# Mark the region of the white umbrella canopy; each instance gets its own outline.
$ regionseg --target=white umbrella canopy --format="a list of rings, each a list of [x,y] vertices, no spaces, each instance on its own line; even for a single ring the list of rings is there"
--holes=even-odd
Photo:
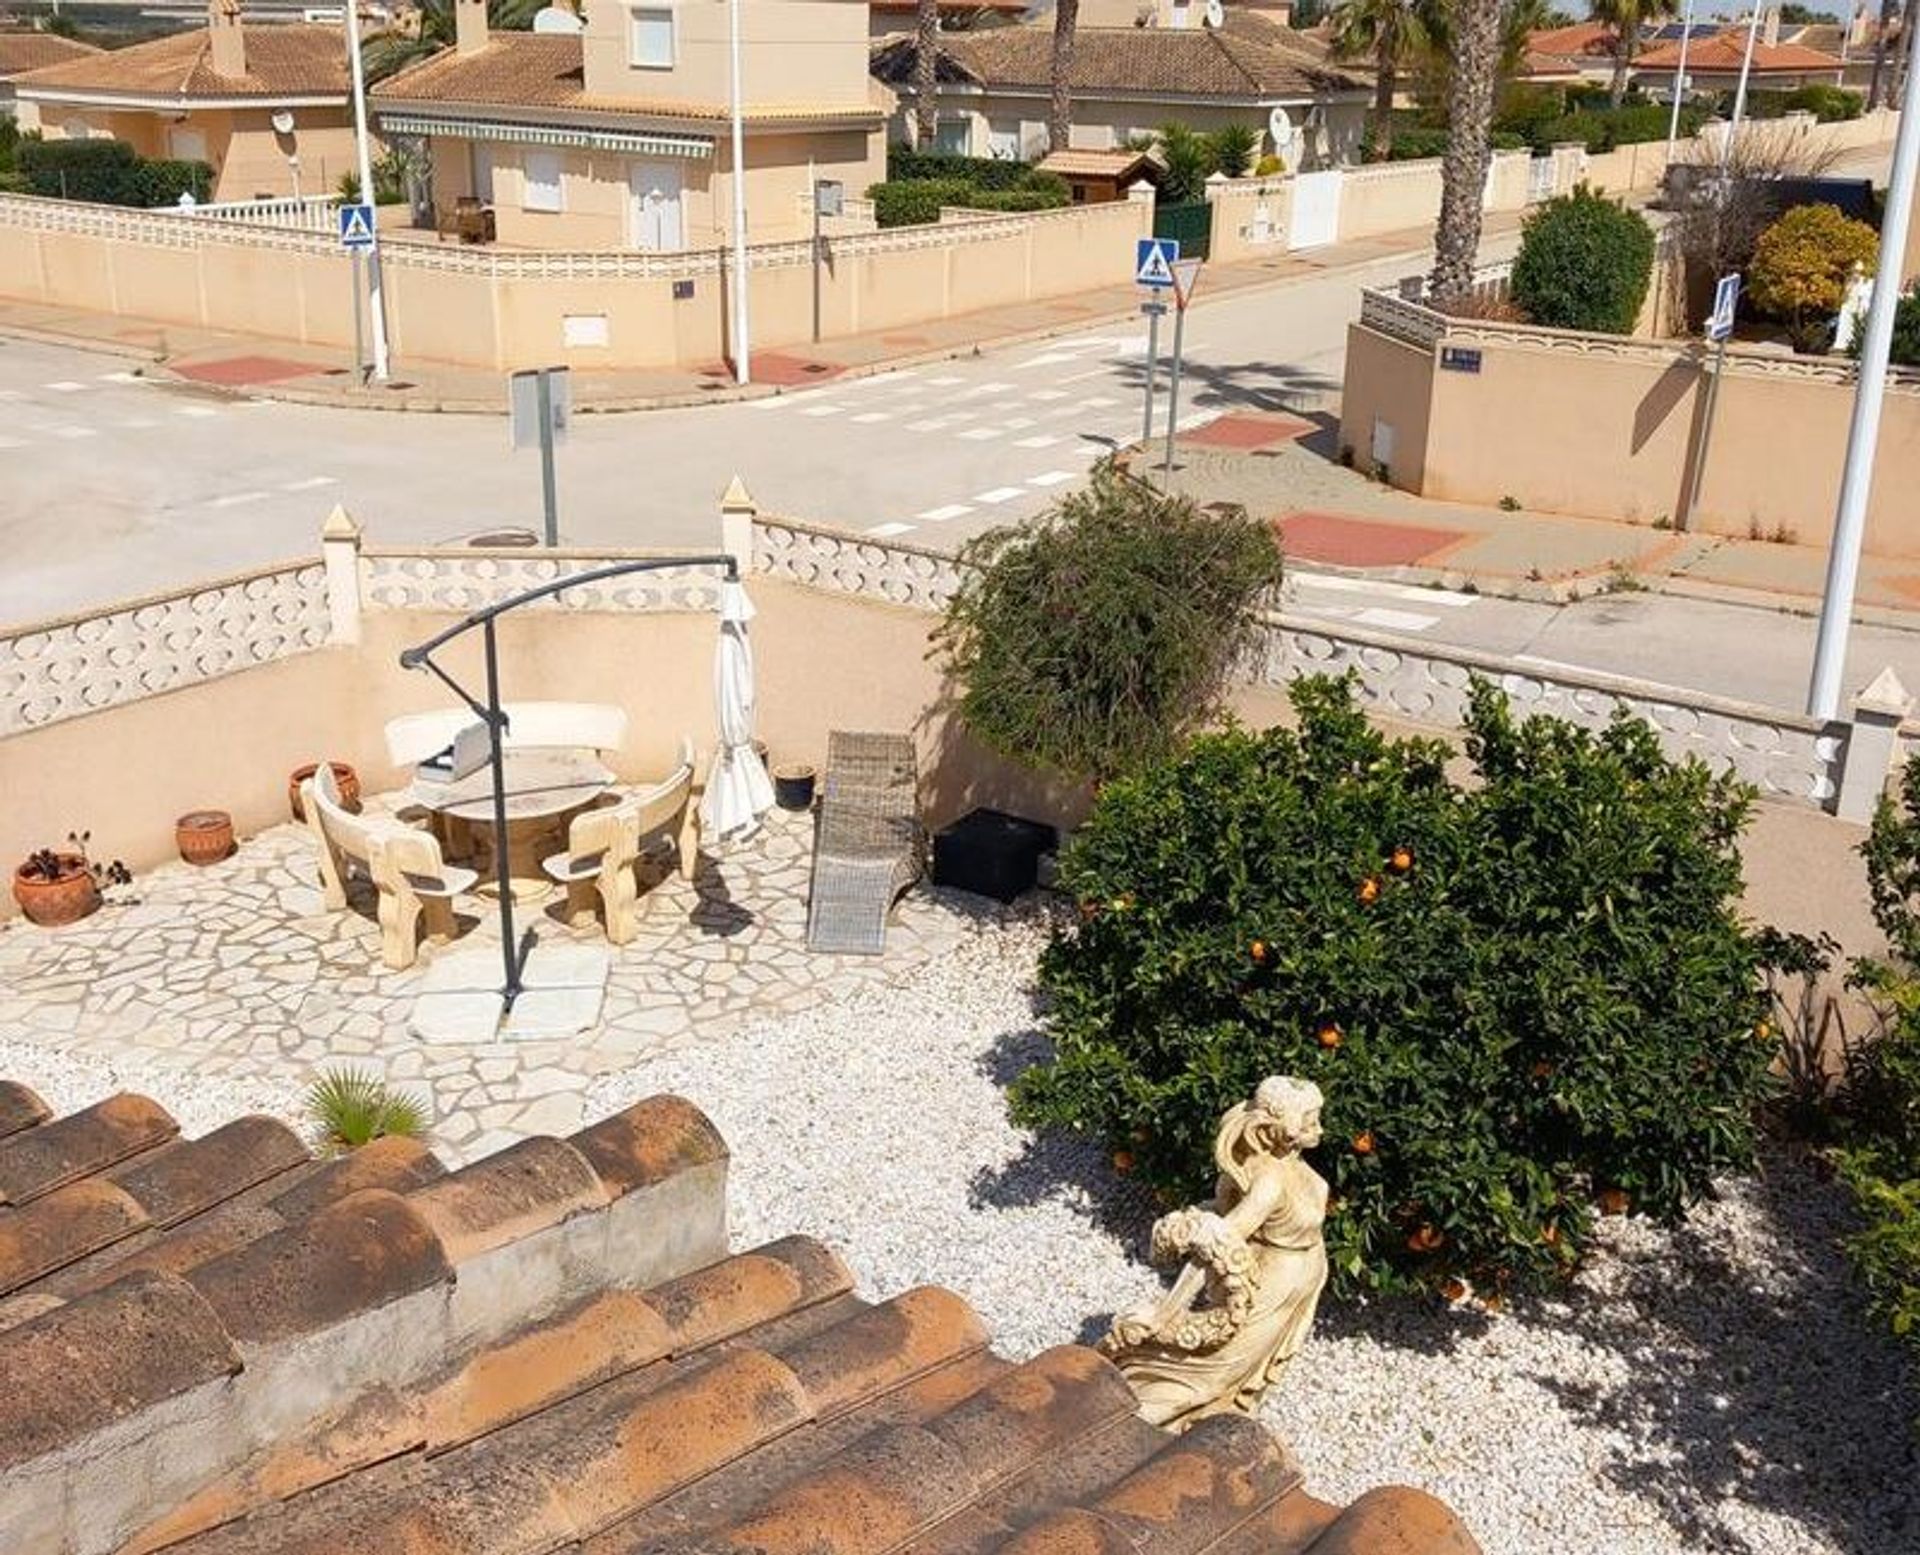
[[[755,703],[754,667],[748,624],[755,612],[741,582],[729,581],[721,584],[720,631],[715,657],[714,682],[719,744],[701,805],[700,818],[705,836],[720,841],[751,834],[774,803],[773,786],[753,742]]]

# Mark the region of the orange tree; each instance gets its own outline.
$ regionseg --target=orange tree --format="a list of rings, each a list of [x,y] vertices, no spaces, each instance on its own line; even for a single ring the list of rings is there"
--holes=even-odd
[[[1646,724],[1622,719],[1596,733],[1543,715],[1519,722],[1491,687],[1474,687],[1465,732],[1474,781],[1450,777],[1451,746],[1437,740],[1385,739],[1354,705],[1348,681],[1308,678],[1293,687],[1299,728],[1200,736],[1182,755],[1108,783],[1062,863],[1062,883],[1081,906],[1041,962],[1054,1056],[1016,1081],[1013,1110],[1021,1121],[1098,1133],[1164,1198],[1191,1199],[1211,1186],[1210,1138],[1220,1113],[1270,1073],[1297,1073],[1325,1089],[1327,1130],[1314,1160],[1335,1193],[1327,1234],[1336,1283],[1347,1289],[1447,1288],[1464,1278],[1484,1293],[1536,1285],[1573,1269],[1599,1203],[1675,1219],[1722,1173],[1748,1165],[1771,1056],[1760,989],[1761,941],[1736,915],[1742,880],[1737,843],[1752,797],[1737,781],[1666,759]]]
[[[1749,291],[1756,308],[1784,323],[1796,351],[1822,352],[1855,272],[1871,270],[1878,253],[1878,237],[1871,226],[1848,217],[1829,204],[1794,206],[1761,234],[1752,260]]]

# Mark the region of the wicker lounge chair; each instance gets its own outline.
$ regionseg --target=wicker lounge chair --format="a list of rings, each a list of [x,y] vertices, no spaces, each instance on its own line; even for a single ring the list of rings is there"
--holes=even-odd
[[[907,734],[831,732],[823,794],[817,815],[808,918],[808,947],[830,953],[879,954],[884,951],[887,916],[894,902],[923,873],[924,832],[918,817],[916,760],[912,740]]]

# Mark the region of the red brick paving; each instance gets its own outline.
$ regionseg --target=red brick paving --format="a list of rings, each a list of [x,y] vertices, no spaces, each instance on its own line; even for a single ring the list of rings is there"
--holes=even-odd
[[[175,367],[171,369],[177,377],[222,386],[231,387],[278,382],[312,375],[326,370],[311,363],[258,355],[245,355]]]
[[[758,384],[787,387],[826,382],[840,375],[844,369],[838,364],[774,352],[755,352],[752,358],[753,379]],[[723,366],[710,366],[701,370],[717,376],[731,377],[731,370]]]
[[[1201,428],[1181,435],[1181,441],[1192,444],[1243,450],[1257,449],[1290,441],[1315,430],[1313,423],[1294,416],[1256,413],[1229,413]]]
[[[1415,564],[1464,538],[1466,532],[1366,520],[1330,512],[1299,511],[1274,519],[1287,556],[1330,564],[1363,567]]]

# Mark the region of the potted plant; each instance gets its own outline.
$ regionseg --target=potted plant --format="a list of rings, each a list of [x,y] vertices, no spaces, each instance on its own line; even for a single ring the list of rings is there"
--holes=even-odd
[[[176,822],[176,845],[183,861],[198,866],[212,865],[229,857],[235,849],[235,838],[231,814],[222,810],[196,810],[180,816]]]
[[[343,807],[350,812],[358,813],[361,807],[361,790],[357,772],[350,764],[336,761],[329,762]],[[292,819],[297,822],[306,820],[300,793],[302,783],[316,774],[318,763],[308,763],[292,769],[288,781],[288,800]]]
[[[74,923],[92,914],[101,904],[103,887],[128,884],[132,875],[119,859],[102,865],[91,860],[87,850],[91,832],[69,833],[65,849],[38,849],[16,868],[12,894],[29,920],[41,926],[54,927]]]
[[[810,809],[813,802],[817,777],[815,765],[803,762],[787,762],[775,766],[772,771],[776,802],[784,811],[802,812]]]

